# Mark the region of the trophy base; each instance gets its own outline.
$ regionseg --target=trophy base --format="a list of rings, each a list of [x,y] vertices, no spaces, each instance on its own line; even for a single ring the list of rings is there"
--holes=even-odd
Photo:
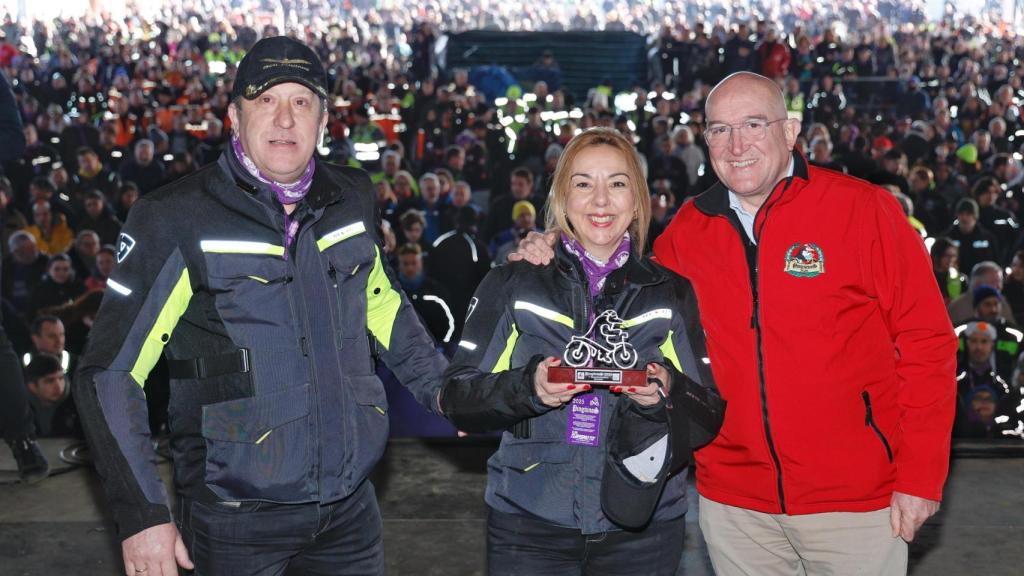
[[[602,387],[621,386],[632,387],[645,386],[647,382],[647,375],[645,370],[630,370],[602,368],[578,368],[561,366],[548,368],[548,382],[580,385],[587,384],[593,387]]]

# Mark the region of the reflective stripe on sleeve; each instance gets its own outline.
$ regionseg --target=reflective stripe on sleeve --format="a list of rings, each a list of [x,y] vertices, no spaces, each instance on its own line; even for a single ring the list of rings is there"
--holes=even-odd
[[[516,326],[513,324],[504,349],[491,371],[493,373],[504,371],[509,369],[510,367],[511,356],[517,342],[519,334]]]
[[[143,387],[146,379],[153,367],[157,362],[179,319],[186,309],[193,294],[191,287],[188,269],[184,268],[178,280],[160,311],[153,326],[147,334],[144,343],[134,364],[131,371],[131,376],[139,386]]]
[[[659,348],[662,353],[664,358],[670,362],[680,373],[684,373],[682,367],[673,344],[673,339],[674,331],[670,329],[665,340]]]
[[[375,259],[367,281],[366,290],[367,314],[367,326],[370,331],[385,349],[389,349],[393,328],[401,303],[401,297],[398,292],[394,290],[387,275],[384,270],[379,248],[375,246]]]
[[[133,291],[129,288],[117,282],[112,279],[108,278],[107,283],[107,287],[116,292],[124,296],[130,296]]]

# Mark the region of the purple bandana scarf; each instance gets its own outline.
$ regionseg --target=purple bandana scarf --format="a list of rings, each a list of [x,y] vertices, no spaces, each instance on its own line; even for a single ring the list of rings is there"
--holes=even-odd
[[[593,300],[602,290],[607,276],[613,271],[625,264],[629,257],[631,245],[631,241],[628,231],[617,248],[607,262],[603,262],[592,255],[576,240],[572,239],[563,232],[560,237],[566,251],[575,256],[581,263],[588,280],[590,295]]]
[[[231,145],[236,157],[247,172],[256,179],[268,185],[281,205],[290,205],[301,201],[309,192],[313,178],[314,168],[314,159],[310,159],[304,172],[296,182],[289,184],[282,184],[272,180],[263,174],[246,154],[237,135],[233,133],[231,137]],[[298,222],[290,219],[286,211],[284,215],[285,229],[284,245],[285,249],[284,258],[287,259],[290,246],[298,231]]]

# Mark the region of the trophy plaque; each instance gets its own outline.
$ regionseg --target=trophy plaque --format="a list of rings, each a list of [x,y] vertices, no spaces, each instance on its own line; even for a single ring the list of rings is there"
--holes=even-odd
[[[628,334],[622,327],[622,321],[614,310],[606,310],[596,317],[584,336],[574,335],[567,344],[562,358],[564,366],[548,367],[548,378],[549,382],[581,385],[586,384],[592,387],[633,386],[644,386],[647,382],[646,370],[634,369],[638,361],[638,355],[634,348],[628,341]]]

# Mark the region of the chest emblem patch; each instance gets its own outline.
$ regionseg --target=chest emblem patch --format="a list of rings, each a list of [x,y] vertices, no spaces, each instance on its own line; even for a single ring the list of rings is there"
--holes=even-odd
[[[812,278],[825,273],[825,260],[823,252],[815,243],[795,243],[787,251],[785,257],[785,272],[795,277],[802,278]]]

